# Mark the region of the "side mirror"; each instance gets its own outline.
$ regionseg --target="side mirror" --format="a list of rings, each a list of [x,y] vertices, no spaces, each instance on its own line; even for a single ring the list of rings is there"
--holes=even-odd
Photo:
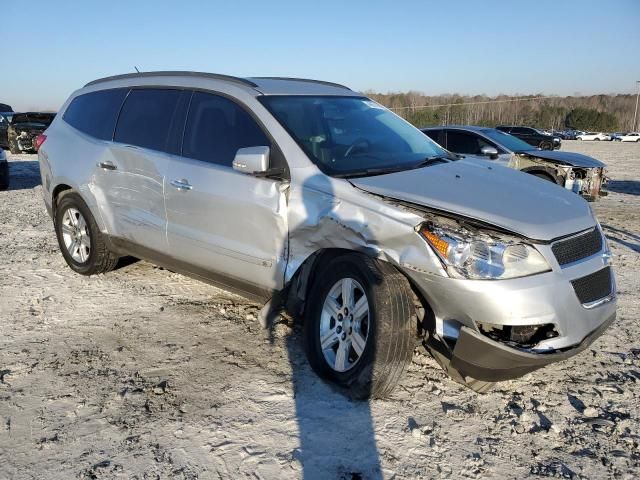
[[[242,148],[238,150],[232,163],[232,166],[234,170],[248,174],[259,174],[267,172],[269,169],[269,160],[270,148],[267,146],[258,146],[254,147]]]
[[[492,159],[497,159],[498,157],[498,151],[495,147],[489,146],[483,146],[481,149],[481,153],[483,156],[487,156],[491,158]]]

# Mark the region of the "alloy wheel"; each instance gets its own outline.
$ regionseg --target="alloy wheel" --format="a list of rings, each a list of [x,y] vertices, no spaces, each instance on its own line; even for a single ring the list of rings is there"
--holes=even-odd
[[[324,300],[319,327],[320,332],[320,346],[327,364],[334,370],[338,372],[346,372],[355,366],[362,356],[369,338],[370,324],[370,312],[368,300],[365,291],[358,281],[352,278],[344,278],[336,282],[330,290]]]
[[[91,250],[91,244],[88,225],[80,211],[74,208],[68,208],[64,213],[62,219],[62,235],[65,247],[73,260],[79,263],[85,263],[89,258]]]

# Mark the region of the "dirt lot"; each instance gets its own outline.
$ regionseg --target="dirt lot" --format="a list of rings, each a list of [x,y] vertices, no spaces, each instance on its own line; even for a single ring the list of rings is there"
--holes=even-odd
[[[310,371],[300,346],[300,329],[282,321],[268,337],[256,322],[257,305],[201,283],[143,262],[131,263],[109,274],[88,278],[77,275],[65,266],[42,202],[36,156],[10,156],[11,189],[0,194],[0,478],[189,478],[286,478],[329,479],[466,477],[479,478],[563,477],[568,478],[638,478],[640,474],[640,180],[640,145],[602,142],[565,142],[565,149],[588,153],[609,163],[612,193],[594,206],[614,251],[619,289],[618,321],[596,344],[578,357],[500,386],[481,396],[451,381],[422,349],[417,349],[409,371],[391,399],[353,404],[321,381]]]

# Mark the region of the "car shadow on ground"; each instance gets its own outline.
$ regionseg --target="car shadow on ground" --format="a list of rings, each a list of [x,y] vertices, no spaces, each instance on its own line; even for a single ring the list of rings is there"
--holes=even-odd
[[[640,181],[634,180],[609,180],[604,188],[608,191],[612,192],[619,193],[634,195],[640,195]]]
[[[632,250],[637,253],[640,253],[640,235],[602,223],[601,225],[605,233],[606,238],[610,241],[617,243]]]
[[[312,369],[307,360],[303,346],[303,332],[301,319],[294,319],[294,330],[286,339],[288,357],[292,373],[296,415],[299,432],[299,447],[291,454],[302,464],[302,478],[309,480],[330,478],[379,480],[383,478],[381,463],[375,437],[375,431],[371,409],[371,400],[355,400],[350,398],[348,392],[321,379]],[[332,186],[325,177],[319,176],[307,180],[302,188],[302,198],[307,218],[313,218],[322,207],[318,203],[318,197],[309,191],[321,192],[327,198],[333,197]],[[273,343],[273,325],[271,325],[268,335]],[[361,373],[361,378],[372,373],[366,370]],[[377,327],[372,324],[369,336],[375,335],[372,331]],[[293,231],[289,237],[295,237],[297,232]],[[370,344],[365,348],[374,348],[375,344]],[[308,224],[300,228],[308,228]]]
[[[40,177],[39,165],[38,161],[29,160],[27,161],[13,161],[9,160],[8,165],[9,169],[8,190],[14,190],[31,189],[41,184]]]

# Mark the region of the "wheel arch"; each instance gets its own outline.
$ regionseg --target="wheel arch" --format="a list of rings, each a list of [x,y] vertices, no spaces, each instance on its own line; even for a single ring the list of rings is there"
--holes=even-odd
[[[558,176],[555,169],[550,167],[540,166],[532,166],[521,169],[522,172],[534,175],[538,174],[542,174],[548,176],[550,180],[559,185],[561,185],[564,183],[562,177]]]
[[[94,218],[98,227],[102,233],[108,233],[99,208],[97,208],[94,201],[85,194],[82,190],[66,179],[62,179],[54,185],[56,186],[51,189],[51,209],[52,217],[55,221],[56,215],[57,203],[60,196],[64,193],[70,191],[76,193],[81,197],[88,207]]]
[[[314,276],[319,271],[320,267],[336,257],[347,254],[360,254],[389,264],[405,277],[411,288],[418,321],[416,331],[421,332],[435,327],[435,319],[433,315],[433,310],[427,298],[420,292],[412,278],[394,263],[377,257],[373,252],[340,248],[322,248],[309,255],[300,265],[285,288],[286,294],[285,298],[286,308],[289,312],[299,317],[303,317],[306,301],[310,292]]]

